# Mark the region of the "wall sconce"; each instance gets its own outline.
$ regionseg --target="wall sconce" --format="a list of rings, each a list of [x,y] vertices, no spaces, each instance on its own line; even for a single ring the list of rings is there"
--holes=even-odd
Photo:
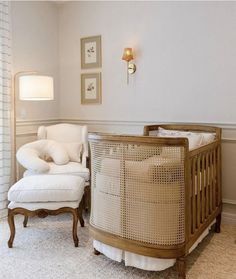
[[[130,63],[130,61],[134,59],[133,57],[133,53],[132,48],[125,48],[124,51],[122,58],[122,60],[128,61],[127,62],[127,84],[129,84],[129,74],[131,74],[135,73],[136,69],[136,65],[134,63]]]
[[[53,100],[54,98],[53,82],[53,78],[49,76],[46,76],[34,74],[27,74],[19,76],[19,99],[21,100],[34,101],[38,101]]]

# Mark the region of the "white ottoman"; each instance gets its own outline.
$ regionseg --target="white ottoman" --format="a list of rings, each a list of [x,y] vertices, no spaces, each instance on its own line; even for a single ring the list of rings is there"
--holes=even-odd
[[[14,215],[21,214],[25,216],[24,223],[23,222],[25,228],[29,217],[37,216],[41,218],[45,218],[49,215],[57,215],[61,213],[71,213],[73,216],[73,236],[75,247],[78,247],[77,225],[79,220],[82,227],[84,226],[84,221],[82,215],[82,199],[84,194],[85,180],[79,176],[65,175],[35,175],[22,178],[11,187],[8,193],[8,199],[10,202],[8,206],[8,221],[11,234],[8,243],[9,248],[12,248],[15,235]]]

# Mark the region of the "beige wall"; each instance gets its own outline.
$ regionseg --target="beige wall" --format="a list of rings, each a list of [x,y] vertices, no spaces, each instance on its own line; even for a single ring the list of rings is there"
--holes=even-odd
[[[236,97],[235,93],[236,83],[235,75],[236,69],[236,2],[188,2],[184,1],[174,2],[123,1],[86,2],[72,1],[60,6],[59,28],[60,54],[60,74],[61,80],[60,101],[60,112],[61,118],[75,118],[87,120],[101,120],[177,122],[227,123],[236,123]],[[102,105],[80,105],[80,37],[102,34]],[[126,85],[126,63],[121,58],[124,47],[133,47],[135,52],[137,71],[130,79],[130,85]]]
[[[47,74],[54,77],[55,95],[55,100],[51,101],[42,101],[38,102],[26,101],[19,101],[17,91],[16,102],[16,118],[25,120],[32,119],[47,119],[58,118],[59,114],[59,68],[58,51],[59,47],[58,42],[58,6],[50,1],[14,1],[11,3],[12,7],[12,41],[13,63],[13,72],[16,73],[22,71],[37,71],[43,74]]]

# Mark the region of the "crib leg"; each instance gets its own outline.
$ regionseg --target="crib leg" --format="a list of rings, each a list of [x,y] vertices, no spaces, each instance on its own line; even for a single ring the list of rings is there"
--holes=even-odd
[[[178,275],[178,279],[185,279],[186,277],[186,262],[185,257],[179,257],[181,258],[177,258],[177,262],[176,263]]]
[[[94,254],[96,255],[100,255],[101,253],[97,250],[94,248]]]
[[[221,221],[221,212],[216,218],[215,228],[215,232],[218,233],[220,233]]]

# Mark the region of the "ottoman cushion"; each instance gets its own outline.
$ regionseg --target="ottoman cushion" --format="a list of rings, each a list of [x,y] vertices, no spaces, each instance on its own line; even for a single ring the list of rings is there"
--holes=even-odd
[[[9,209],[20,208],[18,207],[23,208],[32,211],[39,209],[57,210],[57,209],[65,207],[76,208],[78,208],[80,202],[78,201],[57,202],[33,202],[29,203],[29,202],[26,203],[14,202],[13,201],[9,203],[8,207]]]
[[[14,202],[20,203],[31,202],[54,202],[77,201],[81,201],[84,191],[85,182],[83,178],[77,176],[61,175],[35,175],[22,178],[11,187],[8,193],[8,200]]]

